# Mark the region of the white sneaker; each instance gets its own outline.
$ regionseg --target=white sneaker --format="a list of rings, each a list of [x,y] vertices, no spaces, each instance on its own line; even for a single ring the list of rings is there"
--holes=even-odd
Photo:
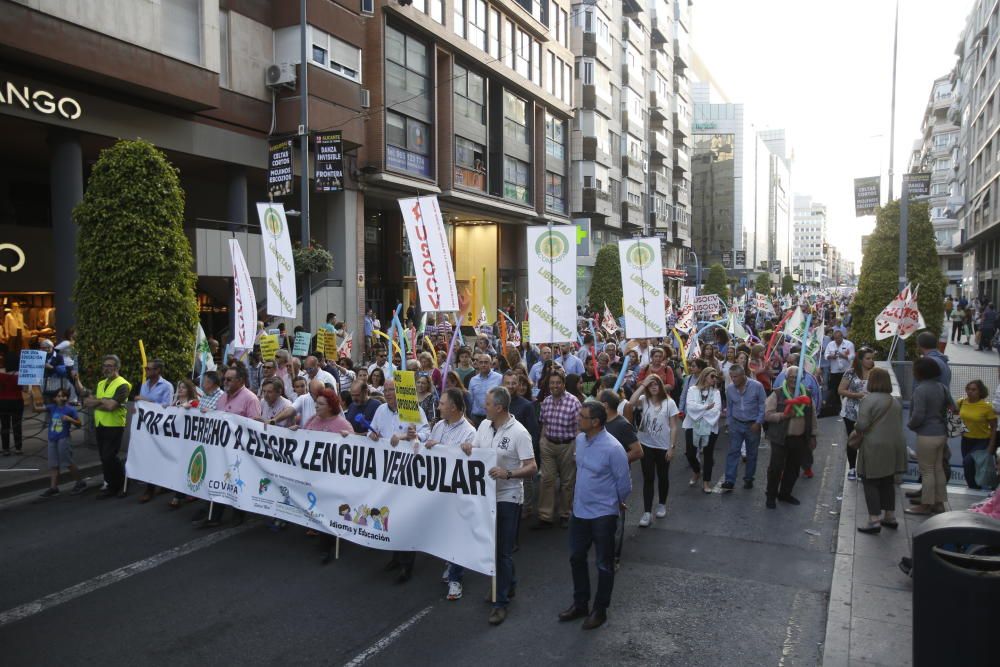
[[[640,520],[638,525],[641,527],[648,527],[651,523],[652,517],[649,512],[644,512]]]
[[[449,583],[449,578],[450,566],[447,564],[441,576],[442,583]]]
[[[666,508],[665,504],[658,504],[655,511],[655,516],[658,518],[664,518],[666,515]]]
[[[449,582],[449,587],[447,597],[447,599],[452,601],[457,600],[461,598],[463,593],[462,588],[462,584],[456,581],[454,582]]]
[[[856,469],[852,468],[848,471],[847,479],[851,481],[855,481],[857,480],[857,476]]]

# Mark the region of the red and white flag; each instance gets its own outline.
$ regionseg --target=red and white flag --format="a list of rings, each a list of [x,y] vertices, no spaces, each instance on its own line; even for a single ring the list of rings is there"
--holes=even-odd
[[[604,313],[601,326],[607,333],[612,334],[616,333],[619,327],[606,303],[604,305]]]

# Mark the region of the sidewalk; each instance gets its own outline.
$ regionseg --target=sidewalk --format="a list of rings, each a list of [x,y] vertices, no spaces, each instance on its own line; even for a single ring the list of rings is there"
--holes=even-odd
[[[958,364],[969,364],[993,366],[1000,365],[1000,356],[996,350],[992,351],[978,351],[975,344],[971,345],[958,344],[949,342],[944,353],[949,357],[950,362]],[[990,387],[991,392],[994,387]]]
[[[36,413],[29,408],[25,410],[22,428],[24,438],[23,443],[23,452],[20,456],[13,454],[9,457],[0,457],[0,498],[5,498],[36,490],[42,490],[48,486],[47,432],[44,412]],[[71,432],[74,462],[80,470],[81,478],[87,480],[89,487],[102,484],[101,467],[96,445],[85,443],[86,436],[83,429],[74,428]],[[65,489],[72,485],[72,479],[67,471],[63,471],[60,477],[61,487]]]
[[[898,569],[898,563],[901,557],[910,555],[911,534],[927,518],[905,515],[902,510],[910,505],[903,492],[919,487],[907,484],[897,488],[896,508],[900,525],[896,531],[883,528],[879,535],[858,534],[856,527],[867,523],[868,517],[862,484],[845,480],[823,656],[823,667],[845,667],[859,665],[910,666],[912,661],[912,580]],[[948,487],[949,510],[963,510],[984,498],[983,494],[962,493],[962,489]]]

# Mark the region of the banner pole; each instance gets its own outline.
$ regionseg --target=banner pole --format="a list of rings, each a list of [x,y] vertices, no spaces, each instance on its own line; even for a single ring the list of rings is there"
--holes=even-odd
[[[335,544],[335,560],[339,560],[340,544],[340,538],[339,535],[336,539]]]
[[[495,573],[491,579],[491,588],[492,602],[495,604],[497,600],[497,577]],[[496,562],[494,568],[496,571]]]

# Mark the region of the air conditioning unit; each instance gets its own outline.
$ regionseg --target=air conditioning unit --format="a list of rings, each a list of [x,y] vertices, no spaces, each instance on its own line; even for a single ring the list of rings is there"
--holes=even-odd
[[[370,107],[370,91],[367,89],[360,89],[360,107],[366,109]]]
[[[296,73],[295,66],[288,63],[282,63],[269,65],[265,72],[265,83],[268,88],[276,88],[284,86],[291,88],[295,87],[297,78]]]

